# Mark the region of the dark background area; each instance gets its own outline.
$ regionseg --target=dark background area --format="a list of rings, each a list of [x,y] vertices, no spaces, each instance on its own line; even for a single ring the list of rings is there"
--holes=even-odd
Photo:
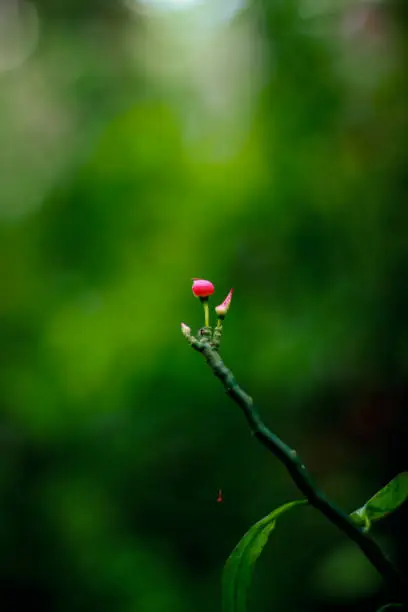
[[[249,434],[243,417],[197,354],[190,350],[180,333],[181,320],[197,329],[203,321],[200,304],[191,294],[191,277],[207,278],[215,284],[214,307],[234,287],[234,297],[224,330],[222,356],[243,387],[255,398],[266,424],[298,451],[321,487],[339,505],[350,513],[398,473],[406,469],[408,337],[407,242],[408,11],[406,2],[294,0],[243,3],[211,0],[192,6],[125,2],[10,2],[0,8],[0,260],[2,287],[0,306],[0,604],[3,611],[25,606],[43,612],[204,612],[221,609],[221,574],[224,561],[252,523],[299,494],[280,465]],[[280,520],[255,568],[249,611],[373,611],[392,597],[358,549],[311,508],[298,508]],[[407,574],[406,505],[373,529],[374,536]],[[220,487],[225,501],[216,502]]]

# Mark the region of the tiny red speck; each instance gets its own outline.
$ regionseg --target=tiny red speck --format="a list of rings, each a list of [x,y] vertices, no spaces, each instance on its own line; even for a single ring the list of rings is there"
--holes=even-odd
[[[219,502],[217,503],[223,502],[222,492],[221,489],[218,492],[217,502]]]

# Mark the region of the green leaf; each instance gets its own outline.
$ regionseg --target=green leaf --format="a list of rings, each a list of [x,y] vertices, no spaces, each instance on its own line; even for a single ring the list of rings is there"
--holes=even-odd
[[[247,596],[252,576],[253,567],[267,542],[270,534],[275,527],[276,519],[285,512],[295,506],[308,503],[307,500],[298,500],[284,504],[253,525],[243,537],[235,548],[226,562],[224,569],[222,581],[223,601],[223,608],[224,612],[246,612],[246,608]]]
[[[403,610],[403,608],[402,604],[388,604],[384,606],[377,610],[377,612],[390,612],[399,610]]]
[[[392,512],[405,501],[408,499],[408,472],[403,472],[397,476],[365,503],[362,507],[350,514],[350,517],[358,526],[365,525],[367,531],[372,521],[380,520]]]

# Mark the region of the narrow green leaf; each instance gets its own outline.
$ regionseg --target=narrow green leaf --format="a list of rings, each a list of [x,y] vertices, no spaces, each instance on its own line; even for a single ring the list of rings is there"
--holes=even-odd
[[[392,512],[405,501],[408,499],[408,472],[403,472],[397,476],[365,503],[362,507],[350,514],[350,518],[359,526],[365,525],[367,531],[372,521],[380,520]]]
[[[235,548],[226,562],[224,569],[222,581],[223,601],[223,608],[224,612],[246,612],[247,595],[252,576],[253,567],[267,542],[270,534],[274,528],[276,523],[276,519],[282,514],[293,507],[302,504],[306,504],[308,500],[298,500],[296,501],[287,503],[274,510],[268,515],[253,525],[243,537]]]
[[[388,612],[400,610],[403,610],[403,608],[402,604],[388,604],[384,606],[377,610],[377,612]]]

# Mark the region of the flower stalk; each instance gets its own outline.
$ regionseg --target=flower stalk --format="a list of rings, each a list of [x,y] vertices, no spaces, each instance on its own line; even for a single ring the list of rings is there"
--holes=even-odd
[[[209,310],[208,297],[201,297],[200,300],[202,302],[204,310],[204,313],[205,327],[210,327],[210,317]]]
[[[230,398],[242,409],[252,434],[262,444],[284,465],[295,484],[311,505],[313,506],[357,545],[368,560],[398,595],[405,600],[406,595],[401,577],[397,570],[378,545],[367,533],[367,524],[360,528],[318,488],[296,451],[290,447],[268,428],[262,420],[251,397],[240,387],[232,373],[225,365],[218,352],[222,330],[222,322],[229,308],[232,294],[232,289],[221,305],[215,309],[218,316],[217,325],[213,332],[206,321],[206,327],[199,330],[199,340],[189,333],[183,333],[194,350],[202,354],[213,373],[221,382]]]

